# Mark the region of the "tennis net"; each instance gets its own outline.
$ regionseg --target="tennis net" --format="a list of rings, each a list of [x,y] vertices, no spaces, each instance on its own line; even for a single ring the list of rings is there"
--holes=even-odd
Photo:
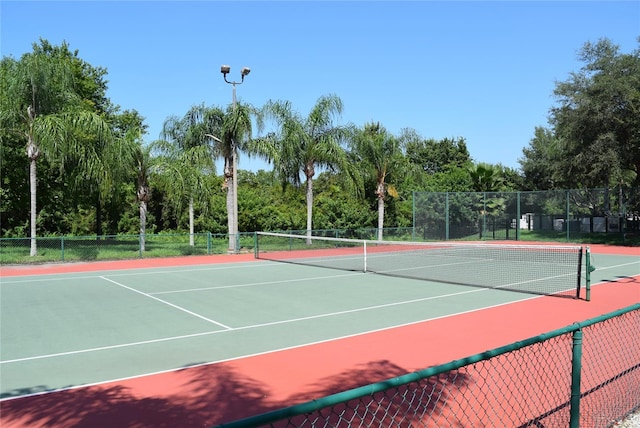
[[[582,256],[585,249],[580,246],[564,245],[503,244],[493,243],[439,242],[374,241],[265,232],[256,232],[255,258],[261,259],[352,271],[370,272],[393,276],[488,288],[503,289],[543,295],[560,294],[580,297]]]

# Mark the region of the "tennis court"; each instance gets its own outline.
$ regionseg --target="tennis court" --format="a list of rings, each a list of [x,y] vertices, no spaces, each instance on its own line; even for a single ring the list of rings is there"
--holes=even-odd
[[[591,302],[573,298],[573,286],[555,296],[541,296],[508,287],[491,288],[384,275],[267,260],[256,260],[249,256],[201,258],[205,264],[181,265],[178,259],[164,261],[165,266],[125,268],[117,264],[76,265],[76,272],[51,272],[74,269],[68,266],[27,272],[3,266],[0,300],[1,305],[0,382],[2,426],[211,426],[333,392],[336,388],[357,386],[479,352],[640,301],[640,252],[628,249],[627,254],[607,254],[594,250],[593,294]],[[328,388],[329,380],[348,372],[350,381]],[[531,283],[532,279],[514,280],[514,273],[499,273],[495,276],[511,277],[512,281]]]

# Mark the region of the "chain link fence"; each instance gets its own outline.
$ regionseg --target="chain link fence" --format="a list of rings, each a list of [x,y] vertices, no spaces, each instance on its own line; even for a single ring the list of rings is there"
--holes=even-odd
[[[640,303],[612,313],[493,350],[420,371],[301,404],[218,426],[228,428],[279,427],[510,427],[543,427],[600,428],[610,427],[640,407]]]
[[[312,235],[317,236],[331,238],[362,239],[361,240],[378,240],[378,228],[349,228],[347,229],[316,229],[312,230]],[[414,227],[390,227],[383,229],[383,240],[389,240],[410,241],[415,240]],[[307,231],[302,228],[297,230],[282,230],[276,232],[286,233],[284,234],[306,235]]]
[[[619,188],[612,189],[558,190],[517,192],[413,192],[413,214],[416,233],[426,240],[476,239],[503,240],[513,239],[524,240],[564,239],[568,241],[587,237],[594,243],[608,235],[617,235],[623,243],[640,237],[640,188]]]
[[[574,241],[615,244],[640,245],[640,188],[619,188],[612,189],[562,190],[519,192],[413,192],[413,226],[409,228],[384,228],[384,240],[505,240]],[[0,264],[31,263],[65,261],[82,261],[229,253],[229,235],[205,232],[191,235],[187,233],[163,234],[90,236],[63,236],[28,238],[0,238]],[[313,235],[361,239],[377,239],[378,229],[374,228],[314,230]],[[237,234],[236,252],[253,251],[253,232]],[[32,241],[36,242],[37,256],[29,256]],[[306,233],[306,231],[284,231],[288,233]]]
[[[41,237],[35,238],[37,252],[36,256],[30,256],[32,238],[0,238],[0,264],[15,264],[110,260],[197,255],[224,254],[229,253],[229,240],[227,234],[198,233],[194,234],[177,234],[116,235],[94,236],[73,236]],[[249,251],[253,250],[254,236],[253,232],[238,235],[239,248]]]
[[[192,235],[184,233],[162,234],[146,234],[143,239],[141,235],[70,236],[36,237],[37,256],[30,257],[31,238],[0,238],[0,264],[17,264],[109,260],[197,255],[226,254],[233,251],[229,249],[229,235],[205,232]],[[317,229],[312,231],[313,236],[365,239],[377,239],[377,228],[360,228],[358,229]],[[413,228],[384,228],[385,239],[404,240],[412,240],[415,236]],[[242,232],[237,235],[237,253],[253,252],[255,232]],[[306,230],[288,230],[287,233],[306,235]]]

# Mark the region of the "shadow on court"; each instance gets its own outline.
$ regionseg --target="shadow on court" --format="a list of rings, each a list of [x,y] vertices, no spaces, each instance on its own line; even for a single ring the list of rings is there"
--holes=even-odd
[[[153,398],[138,398],[130,394],[127,387],[120,386],[111,387],[95,387],[78,390],[66,391],[2,403],[3,423],[6,427],[19,426],[94,427],[132,427],[155,426],[159,427],[178,426],[197,426],[202,424],[199,415],[189,408],[169,400]]]
[[[3,427],[42,427],[49,426],[83,428],[120,427],[139,428],[152,426],[157,427],[195,427],[212,426],[250,415],[258,414],[376,382],[406,374],[408,370],[384,360],[371,362],[320,380],[301,393],[282,400],[271,400],[272,392],[259,382],[238,373],[228,364],[220,364],[200,366],[174,372],[169,382],[175,382],[175,392],[162,397],[151,398],[137,395],[135,388],[116,383],[62,391],[0,402]],[[155,388],[151,377],[136,379],[140,387]],[[451,383],[452,379],[438,378],[425,388],[440,389],[438,384]],[[462,389],[468,380],[464,375],[457,375],[455,380]],[[43,386],[29,391],[15,391],[15,395],[43,391]],[[402,408],[406,404],[391,402],[389,410]],[[440,407],[447,404],[441,402],[433,405]]]

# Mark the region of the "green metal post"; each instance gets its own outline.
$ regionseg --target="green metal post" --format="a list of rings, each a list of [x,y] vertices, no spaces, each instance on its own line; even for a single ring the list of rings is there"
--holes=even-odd
[[[483,192],[483,203],[482,222],[482,229],[480,232],[480,237],[481,239],[485,239],[484,235],[486,230],[486,192]]]
[[[212,249],[212,235],[210,231],[208,231],[207,234],[207,254],[210,255],[211,255]]]
[[[516,241],[520,241],[520,229],[521,209],[521,192],[517,191],[517,202],[516,223]]]
[[[565,219],[566,237],[566,241],[570,243],[569,218],[570,205],[569,202],[569,190],[567,190],[566,193],[566,208]]]
[[[415,202],[415,191],[412,191],[412,241],[416,241],[416,236],[415,232],[416,228],[416,221]]]
[[[257,259],[259,255],[258,251],[258,236],[257,232],[254,232],[254,258],[256,258]]]
[[[581,370],[582,344],[583,334],[581,328],[573,333],[572,373],[571,388],[570,415],[569,428],[579,428],[580,418],[580,408]]]
[[[445,240],[449,240],[449,226],[450,228],[449,219],[449,192],[446,192],[445,201]]]
[[[65,259],[64,254],[64,236],[62,236],[61,239],[61,260],[63,263]]]
[[[619,231],[621,231],[623,244],[626,245],[627,218],[626,208],[626,204],[624,202],[624,196],[622,186],[621,184],[619,187],[619,218],[622,219],[619,226],[620,227]]]
[[[590,247],[586,247],[585,253],[586,275],[585,285],[586,291],[586,298],[585,296],[586,301],[590,301],[591,283],[591,272],[595,271],[596,267],[591,264],[591,256]]]

